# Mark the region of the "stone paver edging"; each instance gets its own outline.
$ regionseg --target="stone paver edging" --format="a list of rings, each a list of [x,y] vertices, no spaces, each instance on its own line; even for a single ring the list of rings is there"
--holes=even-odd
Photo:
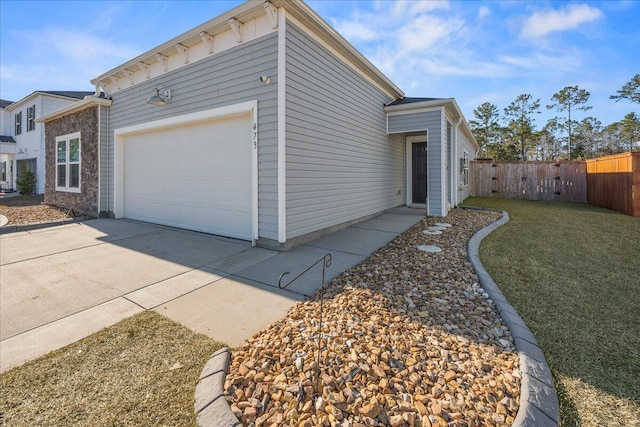
[[[507,300],[480,260],[479,249],[481,241],[493,231],[509,221],[508,213],[504,210],[502,218],[475,233],[469,241],[467,247],[468,256],[482,286],[496,305],[498,311],[511,333],[518,353],[520,368],[522,376],[521,385],[520,406],[513,427],[525,427],[534,426],[539,427],[560,425],[559,406],[551,373],[543,353],[534,336],[520,316]]]
[[[495,304],[502,318],[512,334],[519,358],[522,377],[521,386],[520,406],[513,427],[542,427],[559,425],[559,406],[551,374],[543,353],[533,335],[520,316],[508,302],[492,278],[485,269],[479,257],[480,241],[494,230],[508,222],[509,216],[504,210],[502,218],[475,233],[469,241],[467,246],[469,258],[483,287]],[[230,361],[231,353],[228,348],[223,348],[214,353],[203,369],[195,393],[195,408],[197,416],[197,424],[202,427],[237,427],[242,425],[232,412],[224,394],[224,384]]]
[[[224,394],[224,384],[231,356],[231,351],[227,348],[222,348],[214,353],[203,369],[195,391],[195,409],[197,416],[197,425],[204,427],[240,427],[242,425],[232,412]]]

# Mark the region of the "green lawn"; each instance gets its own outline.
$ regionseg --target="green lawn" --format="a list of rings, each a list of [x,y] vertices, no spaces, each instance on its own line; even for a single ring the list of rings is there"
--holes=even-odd
[[[584,204],[481,198],[468,198],[464,204],[506,210],[511,221],[494,232],[483,241],[480,250],[481,260],[511,304],[515,307],[535,335],[545,354],[553,374],[561,408],[562,425],[569,426],[640,426],[640,219]]]

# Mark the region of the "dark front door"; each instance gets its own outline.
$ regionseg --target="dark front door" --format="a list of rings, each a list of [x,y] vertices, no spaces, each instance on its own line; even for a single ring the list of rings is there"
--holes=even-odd
[[[426,204],[427,188],[427,144],[426,143],[416,143],[412,144],[412,203]]]

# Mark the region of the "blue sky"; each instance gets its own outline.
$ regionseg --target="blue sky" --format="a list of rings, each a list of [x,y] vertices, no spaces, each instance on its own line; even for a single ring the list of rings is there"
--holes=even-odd
[[[626,101],[615,102],[607,98],[640,71],[640,1],[528,1],[338,1],[318,0],[307,3],[369,59],[409,96],[430,97],[455,97],[468,120],[473,119],[473,109],[487,101],[504,108],[520,94],[529,93],[541,100],[542,112],[536,119],[539,128],[556,113],[545,109],[554,93],[568,85],[578,85],[591,93],[591,111],[576,114],[577,119],[591,114],[605,125],[620,120],[629,112],[639,112],[640,106]],[[0,4],[0,98],[16,101],[36,90],[93,90],[90,79],[238,5],[241,1],[24,1],[2,0]]]

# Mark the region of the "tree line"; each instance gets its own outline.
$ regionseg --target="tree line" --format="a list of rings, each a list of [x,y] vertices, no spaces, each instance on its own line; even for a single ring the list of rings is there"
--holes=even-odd
[[[496,160],[562,160],[582,158],[592,158],[634,150],[634,144],[640,140],[640,117],[634,112],[627,113],[622,120],[605,126],[595,117],[589,116],[579,121],[572,118],[572,113],[589,110],[593,108],[587,104],[591,93],[577,86],[567,86],[553,95],[547,109],[556,111],[559,115],[550,119],[541,129],[537,129],[534,116],[541,113],[540,99],[535,99],[529,94],[521,94],[501,112],[497,105],[486,102],[478,106],[474,111],[474,119],[469,122],[472,132],[480,147],[479,157],[492,158]],[[623,99],[635,104],[640,104],[640,74],[637,74],[610,98],[616,102]]]

